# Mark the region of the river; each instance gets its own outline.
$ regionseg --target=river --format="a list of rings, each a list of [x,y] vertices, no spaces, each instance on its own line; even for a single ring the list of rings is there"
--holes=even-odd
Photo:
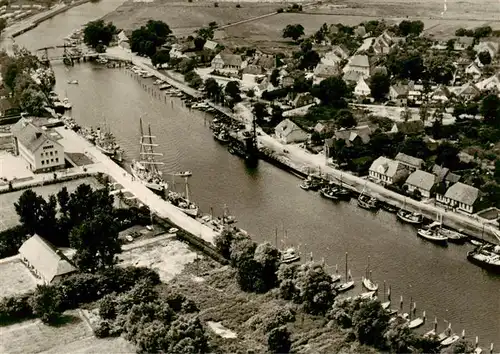
[[[392,288],[393,307],[398,307],[400,294],[404,296],[404,307],[408,310],[410,297],[417,303],[417,312],[426,311],[428,322],[421,330],[431,329],[434,316],[438,318],[438,330],[442,331],[450,322],[455,332],[461,333],[464,328],[469,339],[477,335],[484,349],[492,341],[500,346],[500,277],[489,273],[466,261],[466,252],[473,247],[468,245],[443,248],[419,239],[414,228],[397,221],[394,215],[381,211],[374,213],[359,209],[354,201],[334,203],[323,199],[313,192],[306,192],[298,188],[299,179],[262,161],[256,170],[248,171],[242,160],[230,154],[213,139],[207,125],[208,116],[204,113],[187,109],[178,98],[158,99],[142,86],[146,83],[151,87],[151,80],[140,82],[124,69],[105,69],[91,64],[77,64],[69,69],[56,62],[57,91],[67,96],[73,104],[72,115],[80,125],[109,126],[126,152],[128,160],[139,156],[139,118],[150,124],[159,145],[157,151],[163,153],[164,173],[186,170],[193,171],[190,187],[191,198],[199,203],[202,210],[207,214],[212,206],[215,213],[221,215],[224,203],[237,218],[240,226],[255,236],[256,241],[268,240],[274,244],[276,227],[281,240],[286,229],[288,244],[299,245],[304,260],[311,251],[315,260],[324,258],[332,273],[338,263],[340,273],[345,271],[344,254],[349,253],[349,267],[356,282],[355,291],[361,292],[360,279],[369,263],[375,281],[380,283],[380,290],[384,279]],[[105,0],[98,3],[79,6],[41,24],[33,30],[16,38],[16,42],[31,49],[57,44],[75,28],[100,17],[117,7],[120,2]],[[67,80],[77,79],[80,85],[67,85]]]

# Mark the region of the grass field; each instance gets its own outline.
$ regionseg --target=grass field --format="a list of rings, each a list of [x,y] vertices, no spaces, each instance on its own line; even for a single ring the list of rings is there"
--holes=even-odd
[[[27,292],[35,288],[36,286],[35,278],[31,274],[24,264],[19,260],[13,260],[15,261],[4,262],[0,263],[0,277],[1,281],[0,292],[0,298]]]
[[[18,217],[15,211],[14,204],[25,190],[23,190],[10,193],[0,194],[0,231],[10,228],[18,224]],[[64,182],[65,183],[56,184],[33,188],[34,191],[45,198],[52,194],[56,194],[63,186],[67,187],[70,193],[76,189],[80,184],[85,183],[90,184],[93,188],[97,188],[101,185],[93,178],[89,177],[76,180]]]
[[[135,353],[135,348],[123,338],[101,339],[95,338],[91,329],[87,323],[81,318],[78,311],[67,311],[62,318],[63,322],[59,325],[55,326],[49,326],[45,325],[39,320],[32,320],[13,325],[0,327],[0,353],[18,354],[45,353]]]
[[[207,26],[210,22],[214,21],[221,25],[229,24],[270,13],[283,6],[278,3],[254,3],[238,2],[242,8],[236,8],[236,2],[220,2],[218,7],[216,8],[213,1],[199,1],[190,3],[186,2],[164,1],[156,1],[152,3],[136,3],[128,1],[111,13],[105,16],[103,20],[111,21],[119,28],[132,30],[139,27],[144,24],[150,19],[161,20],[168,24],[173,31],[175,35],[187,35],[191,34],[200,27]]]

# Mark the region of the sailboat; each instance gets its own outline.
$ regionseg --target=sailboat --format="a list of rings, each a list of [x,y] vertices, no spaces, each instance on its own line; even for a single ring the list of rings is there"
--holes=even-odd
[[[382,302],[382,304],[381,304],[383,309],[388,310],[391,304],[391,287],[389,286],[387,293],[387,301]],[[386,288],[386,284],[384,280],[384,299],[385,301]]]
[[[170,191],[167,195],[167,200],[177,208],[186,214],[193,217],[197,217],[199,212],[199,207],[193,202],[189,198],[189,194],[188,177],[184,177],[185,179],[185,194],[184,196],[179,193],[174,191]]]
[[[353,287],[354,287],[355,283],[353,282],[351,274],[349,269],[348,271],[348,254],[347,251],[345,255],[346,257],[345,265],[346,271],[345,282],[342,283],[335,289],[339,292],[343,292],[348,290]]]
[[[366,187],[366,183],[361,193],[358,198],[358,206],[364,209],[371,210],[375,210],[378,208],[377,205],[377,199],[368,195],[364,194]]]
[[[335,274],[333,275],[331,275],[332,281],[334,283],[340,281],[341,277],[341,276],[338,272],[338,266],[336,263],[335,270]]]
[[[296,262],[300,260],[300,256],[297,252],[294,247],[288,247],[286,246],[285,241],[287,237],[286,236],[286,231],[284,231],[284,238],[285,240],[281,241],[285,244],[285,246],[281,252],[280,250],[281,260],[280,258],[281,263],[286,264],[288,264]],[[277,230],[276,228],[276,244],[277,242]]]
[[[67,97],[67,94],[65,94],[65,97],[62,102],[62,107],[63,105],[64,109],[69,110],[72,108],[72,105]]]
[[[164,164],[161,162],[156,162],[154,158],[156,156],[163,156],[163,154],[154,152],[152,148],[159,145],[153,143],[154,136],[151,135],[151,129],[148,124],[148,135],[144,134],[142,122],[142,117],[140,120],[140,132],[141,136],[140,141],[140,161],[134,160],[131,165],[131,168],[133,176],[143,182],[149,189],[160,192],[165,191],[168,187],[167,183],[162,178],[162,174],[156,166]]]
[[[335,189],[335,193],[339,199],[346,200],[350,200],[351,198],[351,191],[343,186],[343,179],[342,177],[343,175],[341,171],[340,178],[340,186],[336,188]]]
[[[445,235],[441,234],[439,228],[441,224],[438,222],[433,222],[432,224],[425,228],[421,228],[417,230],[417,235],[423,238],[432,242],[446,246],[448,238]]]
[[[410,329],[414,329],[419,327],[423,325],[425,323],[426,315],[424,310],[421,317],[417,317],[412,320],[408,322],[408,326]],[[416,304],[414,301],[413,306],[413,311],[412,309],[414,316],[416,313]]]
[[[362,277],[362,281],[363,285],[367,290],[372,291],[377,291],[378,289],[378,284],[376,284],[371,280],[371,271],[369,272],[370,276],[370,277]]]

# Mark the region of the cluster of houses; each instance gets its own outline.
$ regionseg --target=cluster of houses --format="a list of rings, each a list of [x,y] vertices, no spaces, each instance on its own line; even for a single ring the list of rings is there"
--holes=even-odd
[[[44,7],[38,4],[25,4],[23,5],[9,5],[11,6],[4,5],[0,7],[0,18],[9,21],[9,20],[14,21],[19,20],[32,14],[35,12],[41,11]]]
[[[447,168],[436,165],[435,164],[430,172],[424,171],[424,160],[410,156],[400,152],[393,160],[382,156],[376,159],[369,168],[369,178],[374,181],[386,185],[392,185],[404,181],[404,185],[409,193],[414,193],[418,192],[423,198],[430,198],[435,196],[436,202],[447,208],[468,214],[472,214],[476,205],[480,201],[481,195],[480,191],[476,188],[460,182],[460,176],[450,172]]]

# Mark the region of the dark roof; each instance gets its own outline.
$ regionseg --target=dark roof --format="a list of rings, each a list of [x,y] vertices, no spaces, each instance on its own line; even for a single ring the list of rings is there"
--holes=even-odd
[[[77,270],[71,263],[68,258],[47,241],[36,234],[23,243],[19,249],[19,252],[23,258],[26,258],[30,265],[31,265],[41,274],[45,281],[50,283],[55,277],[75,272]]]
[[[411,120],[413,121],[401,122],[397,122],[395,123],[397,127],[398,131],[404,134],[417,134],[423,131],[424,131],[424,123],[420,120]]]
[[[37,127],[34,124],[21,121],[13,126],[12,131],[13,135],[17,138],[18,142],[25,146],[29,151],[34,152],[42,145],[48,140],[50,140],[56,143],[52,138],[41,129]]]
[[[406,183],[413,186],[420,188],[427,191],[430,191],[434,185],[436,178],[437,177],[432,174],[421,170],[416,170],[407,178]]]
[[[442,182],[448,174],[450,172],[448,168],[440,166],[436,164],[432,167],[432,173],[436,176],[437,180],[438,183]]]
[[[462,182],[457,182],[450,187],[446,192],[445,197],[458,202],[468,205],[473,205],[479,197],[479,191],[477,188],[461,183]]]
[[[359,126],[354,128],[348,129],[341,129],[335,132],[334,138],[338,140],[344,140],[348,147],[353,141],[359,137],[364,144],[368,143],[370,140],[371,131],[370,126],[366,125],[364,126]]]
[[[454,183],[458,182],[460,180],[461,176],[451,172],[446,175],[445,180],[449,182]]]
[[[241,66],[242,62],[241,56],[240,55],[232,54],[220,53],[220,55],[225,65],[236,66]]]
[[[399,152],[394,159],[397,160],[403,163],[417,168],[421,168],[424,163],[424,160]]]

